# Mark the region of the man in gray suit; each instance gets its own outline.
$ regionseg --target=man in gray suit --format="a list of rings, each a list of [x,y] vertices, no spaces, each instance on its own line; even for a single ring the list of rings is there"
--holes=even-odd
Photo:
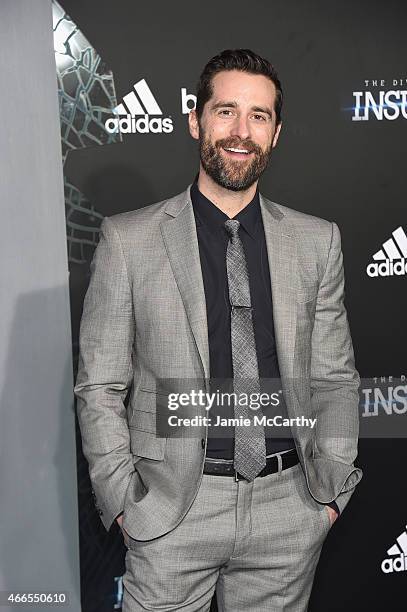
[[[219,609],[234,612],[286,611],[297,612],[306,610],[321,546],[332,524],[346,506],[363,472],[353,464],[357,454],[359,376],[356,369],[344,301],[344,275],[339,228],[335,223],[276,204],[260,194],[256,185],[277,143],[281,128],[282,89],[273,66],[250,50],[225,51],[208,62],[198,84],[196,109],[189,114],[189,130],[201,149],[198,178],[183,193],[162,202],[104,219],[91,268],[91,281],[85,298],[80,335],[80,364],[75,388],[84,451],[104,528],[118,521],[127,547],[123,610],[207,611],[216,588]],[[215,435],[214,418],[221,416],[221,405],[205,421],[206,405],[196,408],[197,424],[192,428],[182,420],[177,435],[157,433],[158,421],[168,417],[167,395],[191,380],[208,398],[215,380],[231,380],[235,391],[258,396],[262,381],[279,380],[289,428],[281,436],[236,399],[224,413],[226,425],[222,435]]]

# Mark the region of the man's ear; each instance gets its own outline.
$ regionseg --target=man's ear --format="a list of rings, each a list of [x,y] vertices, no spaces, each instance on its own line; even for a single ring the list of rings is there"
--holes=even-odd
[[[272,144],[272,148],[274,148],[277,144],[280,133],[282,126],[282,122],[281,122],[277,125],[276,130],[273,139]]]
[[[189,129],[191,135],[194,139],[198,140],[199,138],[199,126],[197,114],[195,109],[194,109],[192,110],[191,110],[188,117]]]

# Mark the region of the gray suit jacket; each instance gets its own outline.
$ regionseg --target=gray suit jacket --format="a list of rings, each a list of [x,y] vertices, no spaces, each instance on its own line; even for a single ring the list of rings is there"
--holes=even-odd
[[[156,437],[156,379],[201,379],[203,388],[209,378],[209,355],[205,298],[194,215],[188,186],[186,191],[170,199],[133,211],[103,219],[100,238],[91,266],[91,281],[85,298],[80,331],[80,359],[75,389],[84,453],[89,463],[91,480],[105,528],[109,529],[116,516],[124,509],[123,526],[133,538],[145,540],[160,536],[174,528],[187,512],[197,492],[202,476],[207,430],[203,425],[197,437]],[[289,416],[318,417],[316,428],[293,431],[300,460],[310,493],[318,502],[327,503],[335,500],[342,512],[363,474],[353,463],[357,455],[359,376],[354,365],[354,355],[344,302],[344,274],[339,230],[336,224],[277,204],[259,196],[269,258],[277,352]],[[124,401],[130,389],[127,410]]]

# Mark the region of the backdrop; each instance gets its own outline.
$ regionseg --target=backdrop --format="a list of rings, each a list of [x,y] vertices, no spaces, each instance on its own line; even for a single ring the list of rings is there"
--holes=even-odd
[[[270,167],[261,180],[261,191],[276,202],[337,222],[342,234],[346,283],[346,301],[358,368],[363,380],[360,407],[361,433],[359,463],[365,474],[349,506],[328,536],[318,568],[310,608],[311,612],[354,610],[379,611],[404,597],[407,545],[404,476],[406,392],[405,340],[407,229],[405,209],[407,86],[405,22],[407,6],[402,0],[375,0],[287,2],[283,0],[193,4],[188,1],[144,3],[122,0],[113,7],[108,0],[61,0],[62,6],[54,2],[54,38],[63,150],[74,364],[77,359],[79,324],[83,299],[89,279],[89,267],[102,217],[144,206],[184,190],[194,178],[198,163],[197,147],[187,130],[187,114],[194,104],[195,85],[202,68],[208,59],[224,48],[248,47],[270,59],[278,69],[285,95],[282,133]],[[82,602],[84,612],[120,609],[124,550],[117,528],[107,535],[94,508],[87,469],[77,434],[80,523]]]

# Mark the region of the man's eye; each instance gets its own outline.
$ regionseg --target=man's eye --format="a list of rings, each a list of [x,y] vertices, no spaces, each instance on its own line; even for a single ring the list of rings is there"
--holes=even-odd
[[[256,120],[265,121],[266,121],[266,117],[262,116],[264,115],[254,114],[256,115],[253,115]]]
[[[220,110],[219,114],[223,114],[227,115],[232,113],[232,111],[227,109],[222,109],[224,110]]]

